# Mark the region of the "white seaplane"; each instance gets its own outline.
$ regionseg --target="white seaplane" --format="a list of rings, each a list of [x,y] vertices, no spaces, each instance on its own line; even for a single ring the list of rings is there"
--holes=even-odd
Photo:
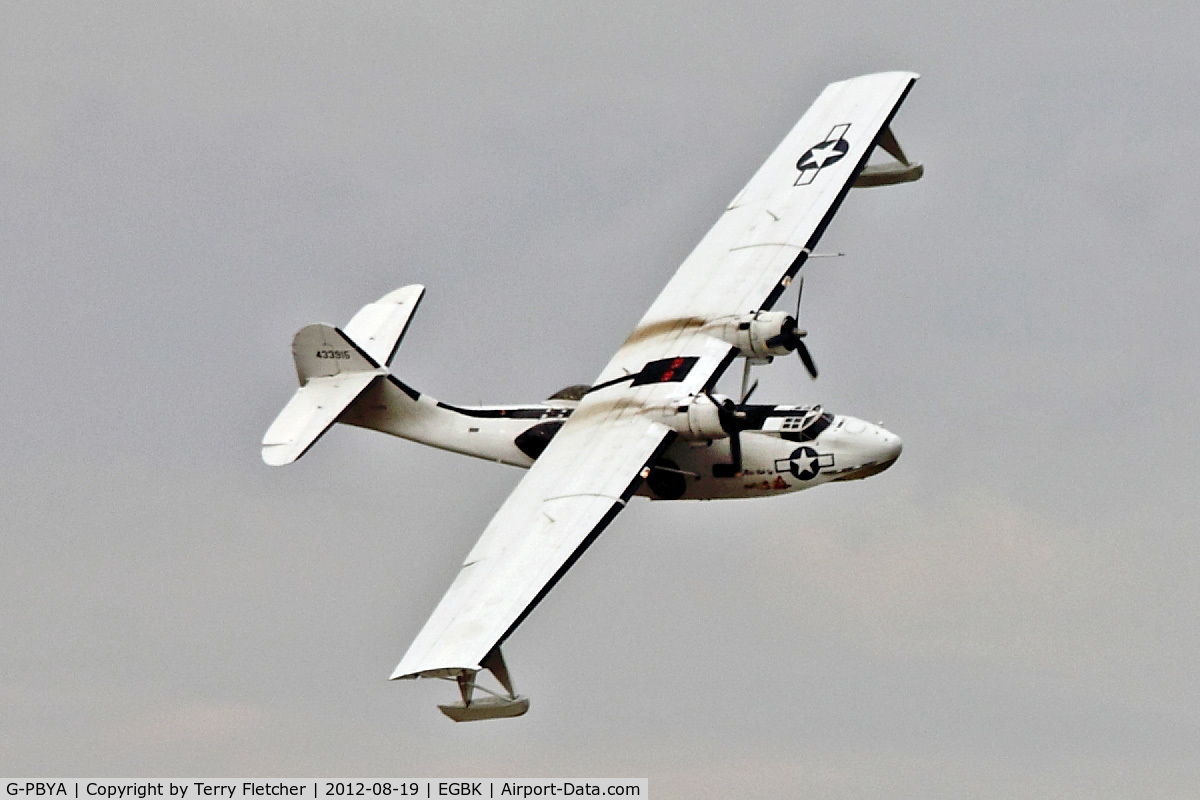
[[[292,463],[335,423],[364,427],[443,449],[529,469],[464,560],[459,573],[390,678],[439,678],[458,682],[462,702],[439,707],[455,721],[519,716],[529,709],[528,699],[516,693],[499,648],[635,494],[666,500],[760,497],[788,493],[830,482],[862,479],[887,469],[901,455],[901,439],[879,426],[812,405],[751,405],[750,367],[795,352],[813,377],[818,374],[797,321],[802,284],[797,287],[796,315],[770,310],[793,281],[851,187],[888,185],[920,179],[924,168],[907,160],[889,126],[918,75],[891,71],[830,84],[697,245],[593,384],[567,387],[543,402],[523,405],[454,406],[421,393],[391,374],[388,367],[425,290],[420,284],[403,287],[360,310],[344,328],[315,323],[300,330],[293,340],[293,355],[301,386],[265,434],[261,456],[270,466]],[[737,358],[744,359],[741,395],[737,402],[713,392],[717,380]],[[476,685],[481,670],[492,672],[503,692]],[[895,160],[868,165],[876,145]]]

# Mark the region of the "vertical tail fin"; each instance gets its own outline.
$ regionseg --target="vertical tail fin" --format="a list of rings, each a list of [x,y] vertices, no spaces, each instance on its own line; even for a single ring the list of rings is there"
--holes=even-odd
[[[377,370],[381,367],[378,362],[363,351],[357,343],[340,330],[327,324],[318,323],[309,325],[298,331],[293,340],[292,350],[297,374],[302,387],[312,379]]]

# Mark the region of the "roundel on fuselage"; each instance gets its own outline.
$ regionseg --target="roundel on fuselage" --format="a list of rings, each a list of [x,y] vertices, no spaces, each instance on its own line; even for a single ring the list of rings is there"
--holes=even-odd
[[[791,455],[789,468],[792,474],[799,480],[810,480],[818,475],[820,471],[820,465],[817,450],[807,446],[802,446],[793,451]]]

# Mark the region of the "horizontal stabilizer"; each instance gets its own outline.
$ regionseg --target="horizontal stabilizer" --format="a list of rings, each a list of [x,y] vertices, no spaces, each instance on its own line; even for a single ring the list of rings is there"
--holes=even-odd
[[[425,286],[414,284],[396,290],[386,295],[379,300],[363,307],[344,328],[344,333],[380,365],[390,364],[409,323],[418,306],[425,291]]]
[[[334,424],[340,414],[382,374],[382,369],[331,376],[310,378],[304,386],[300,387],[266,432],[263,440],[262,458],[268,465],[277,466],[292,463],[307,451],[328,428]]]

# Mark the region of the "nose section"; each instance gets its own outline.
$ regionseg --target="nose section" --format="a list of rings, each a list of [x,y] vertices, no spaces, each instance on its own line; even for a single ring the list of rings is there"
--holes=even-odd
[[[898,458],[902,450],[902,442],[900,437],[888,431],[880,426],[868,424],[867,435],[869,442],[866,449],[869,454],[869,459],[865,467],[854,474],[854,478],[865,478],[879,473],[889,468]]]
[[[900,437],[881,427],[852,417],[845,417],[844,432],[851,437],[847,454],[853,466],[854,459],[858,461],[858,467],[839,476],[834,480],[859,480],[879,473],[887,469],[898,459],[903,447]]]
[[[879,426],[873,426],[877,441],[872,445],[876,450],[876,461],[886,468],[896,461],[902,452],[903,446],[901,438],[895,434]]]

